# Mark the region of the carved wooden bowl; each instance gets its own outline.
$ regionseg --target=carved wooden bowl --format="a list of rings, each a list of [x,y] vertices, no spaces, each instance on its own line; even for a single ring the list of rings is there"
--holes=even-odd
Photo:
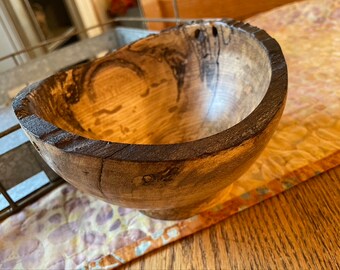
[[[28,87],[16,97],[13,106],[21,125],[38,151],[49,165],[63,178],[79,189],[110,203],[141,210],[149,216],[164,219],[180,219],[189,217],[203,210],[215,196],[245,172],[258,156],[272,135],[284,108],[287,86],[287,73],[286,64],[278,43],[262,30],[244,23],[229,20],[210,22],[195,22],[166,30],[158,34],[149,36],[104,57],[66,71],[60,72]]]

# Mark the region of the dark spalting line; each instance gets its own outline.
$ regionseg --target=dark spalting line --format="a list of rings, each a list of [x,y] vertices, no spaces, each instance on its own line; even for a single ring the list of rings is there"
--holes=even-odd
[[[56,100],[55,101],[54,106],[56,107],[52,108],[54,111],[51,115],[55,114],[60,118],[64,120],[68,125],[70,125],[75,129],[82,132],[85,131],[85,130],[80,123],[75,117],[72,110],[69,108],[68,104],[64,103],[60,98]],[[53,123],[54,122],[52,118],[51,123]]]
[[[202,38],[201,39],[197,39],[195,40],[199,53],[199,59],[201,74],[201,80],[204,81],[208,81],[209,79],[206,69],[207,65],[206,64],[205,55],[211,53],[207,48],[207,44],[209,41],[209,37],[207,37],[206,30],[206,28],[201,26],[201,33]]]
[[[124,135],[130,131],[131,130],[127,127],[123,127],[123,125],[119,125],[122,135],[123,133]]]
[[[203,120],[200,128],[202,128],[206,121],[209,115],[214,104],[218,87],[219,81],[220,68],[219,63],[219,58],[221,49],[220,36],[216,27],[214,25],[212,29],[213,33],[215,45],[215,49],[217,46],[217,51],[215,55],[214,53],[216,59],[215,63],[212,64],[215,65],[216,65],[216,72],[215,70],[214,74],[207,74],[207,80],[209,80],[209,76],[211,76],[211,78],[215,78],[215,83],[212,87],[212,85],[209,85],[209,89],[211,89],[213,93],[213,96],[209,105],[204,121]],[[215,30],[215,35],[214,32],[214,28]]]
[[[197,29],[194,31],[194,35],[195,39],[196,39],[200,42],[203,42],[205,37],[204,36],[201,30],[202,29]]]
[[[233,35],[233,30],[232,28],[228,28],[230,29],[230,33],[227,38],[226,40],[223,30],[224,28],[221,24],[220,26],[220,30],[222,37],[223,45],[227,46],[228,45],[229,45],[231,38],[232,33]]]
[[[214,26],[212,26],[212,35],[215,37],[219,36],[218,35],[218,31],[216,27]]]
[[[176,106],[174,106],[168,109],[169,114],[170,113],[176,112],[175,111],[179,108]]]
[[[195,32],[193,37],[188,34],[187,35],[186,37],[188,41],[192,46],[191,46],[193,51],[194,51],[196,57],[199,65],[199,72],[201,81],[203,81],[204,77],[204,68],[202,64],[202,59],[203,57],[202,52],[201,43],[196,37],[197,33],[196,35]],[[198,32],[201,33],[201,31],[200,29],[196,29],[200,31]]]
[[[109,130],[105,130],[102,134],[104,136],[109,136],[113,134],[115,132],[111,129],[107,129]]]
[[[92,89],[94,79],[99,72],[103,69],[107,67],[121,67],[129,69],[135,72],[138,77],[143,78],[144,78],[145,73],[144,73],[143,69],[134,63],[125,59],[119,58],[105,58],[99,63],[94,65],[88,70],[84,73],[84,84],[82,85],[83,89],[89,93],[93,93],[93,87]],[[90,97],[94,102],[95,100],[95,95],[90,96]]]
[[[207,81],[208,87],[213,93],[212,102],[211,100],[205,119],[209,114],[214,102],[219,81],[219,59],[221,48],[220,36],[218,30],[215,26],[208,27],[202,26],[195,31],[193,37],[186,33],[186,38],[189,42],[194,51],[198,61],[199,65],[200,75],[201,81]],[[211,29],[215,45],[215,49],[217,46],[217,52],[212,52],[212,49],[210,41],[210,35],[207,31]],[[206,122],[203,120],[202,125]],[[222,26],[221,27],[221,31],[223,31]]]
[[[234,34],[235,31],[233,27],[230,27],[230,30],[231,34]]]
[[[66,88],[66,90],[67,92],[63,94],[65,102],[68,104],[76,104],[79,100],[79,90],[78,92],[79,87],[74,83]]]
[[[26,96],[21,102],[21,103],[16,110],[16,115],[19,120],[23,120],[22,119],[27,117],[33,114],[32,110],[29,110],[27,109],[30,102],[28,98]]]
[[[58,87],[58,83],[60,83],[63,88],[64,84],[64,83],[67,77],[68,72],[59,72],[54,75],[46,80],[46,83],[48,83],[48,86],[52,88],[54,88]]]
[[[97,117],[103,114],[113,114],[121,110],[123,106],[121,105],[119,105],[117,106],[111,110],[107,109],[102,109],[94,113],[93,112],[93,116]]]
[[[167,82],[168,80],[163,78],[161,81],[156,83],[156,82],[151,84],[150,87],[155,88],[162,84]]]
[[[210,55],[210,61],[213,60],[212,48],[211,47],[210,36],[212,36],[208,33],[208,29],[212,31],[212,27],[210,26],[211,27],[202,26],[203,30],[204,28],[205,40],[208,42],[205,42],[205,43],[208,48],[206,50],[206,54],[204,55],[204,59],[205,57]],[[214,39],[215,41],[215,38]]]
[[[162,60],[158,57],[162,54],[161,52],[165,46],[166,45],[160,44],[159,44],[152,46],[144,44],[139,44],[138,48],[134,46],[137,44],[133,43],[127,46],[127,51],[134,53],[141,56],[145,56],[146,55],[156,60]]]
[[[210,40],[210,34],[208,33],[208,29],[215,30],[214,40],[219,39],[216,26],[208,26],[201,25],[199,29],[197,29],[192,36],[183,29],[183,34],[184,32],[185,37],[188,42],[191,49],[195,54],[199,64],[200,76],[201,81],[207,81],[208,83],[212,80],[208,79],[211,78],[211,70],[210,66],[211,66],[215,56],[212,51]],[[210,89],[214,87],[209,86]],[[212,72],[215,73],[215,71]]]
[[[145,45],[141,48],[138,49],[133,47],[134,44],[132,44],[127,47],[127,49],[128,51],[136,55],[136,57],[140,57],[142,58],[146,56],[150,57],[158,62],[162,62],[164,60],[162,56],[163,53],[162,52],[165,46],[165,45],[160,44],[152,46],[146,45]]]
[[[143,97],[147,97],[150,93],[150,88],[147,88],[145,93],[141,94],[140,93],[140,97],[145,98]]]
[[[154,184],[158,182],[168,182],[174,179],[180,172],[180,168],[176,167],[171,167],[173,168],[168,168],[164,170],[154,174],[151,174],[142,176],[143,185],[147,185]]]
[[[96,126],[101,124],[101,119],[99,118],[98,117],[95,121],[94,125],[96,125]]]
[[[73,113],[69,106],[78,102],[85,91],[87,91],[92,99],[96,98],[95,97],[92,88],[87,86],[92,85],[93,78],[96,73],[107,66],[112,66],[112,65],[125,67],[135,71],[138,76],[143,76],[144,74],[142,70],[136,65],[123,59],[110,59],[97,65],[94,67],[88,64],[80,66],[72,70],[72,84],[65,89],[66,92],[61,95],[61,99],[57,98],[54,103],[55,107],[52,109],[62,118],[69,124],[71,124],[77,131],[84,132],[85,130],[77,119],[75,118]],[[57,87],[57,79],[64,80],[59,82],[63,85],[68,75],[64,72],[58,76],[49,78],[44,85],[44,92],[51,94],[51,90],[55,87]],[[89,75],[90,79],[86,80]]]
[[[210,35],[208,32],[208,28],[204,27],[205,42],[203,42],[203,46],[204,50],[202,52],[202,58],[203,58],[202,62],[204,69],[204,78],[208,85],[208,89],[215,91],[214,86],[211,85],[212,79],[209,78],[215,78],[216,74],[217,73],[215,64],[216,64],[214,59],[215,55],[212,51]],[[210,56],[209,59],[206,59],[206,56]],[[214,38],[214,42],[216,42],[216,38]]]
[[[72,79],[73,83],[66,88],[66,93],[64,93],[64,99],[67,104],[75,104],[79,101],[82,94],[82,87],[81,87],[83,80],[83,75],[86,70],[90,68],[90,64],[87,64],[83,66],[80,66],[72,70]],[[51,87],[54,88],[56,87]]]
[[[165,47],[163,56],[165,60],[168,64],[172,70],[173,75],[174,77],[177,81],[177,103],[180,99],[181,93],[184,83],[186,68],[187,62],[186,64],[187,55],[180,52],[174,49],[166,48]]]
[[[148,137],[150,137],[154,135],[154,132],[150,132],[145,135]]]
[[[50,120],[44,117],[44,115],[53,115],[57,114],[61,118],[67,123],[72,125],[76,130],[83,131],[85,130],[74,116],[73,112],[69,109],[69,104],[73,104],[79,101],[80,92],[77,84],[80,79],[81,75],[81,67],[78,67],[74,70],[72,70],[72,75],[73,83],[74,87],[64,87],[67,76],[67,72],[62,72],[50,77],[46,79],[40,84],[35,91],[31,93],[28,98],[28,102],[27,106],[31,107],[35,104],[44,104],[43,100],[39,102],[39,99],[50,100],[54,102],[52,103],[45,104],[45,107],[34,106],[36,107],[29,110],[48,121]],[[57,89],[62,93],[59,95],[52,95],[52,89]],[[49,121],[53,124],[53,118]],[[61,85],[62,89],[59,89],[59,84]]]
[[[72,125],[72,127],[79,131],[84,132],[85,130],[85,129],[75,117],[72,111],[68,108],[64,108],[61,106],[59,106],[57,107],[58,113],[67,123]]]
[[[164,60],[168,65],[171,69],[174,77],[177,81],[177,90],[178,92],[177,101],[179,101],[184,82],[186,66],[186,60],[188,57],[188,53],[182,53],[177,49],[168,47],[168,46],[160,44],[152,47],[148,46],[144,46],[138,50],[132,46],[135,44],[131,44],[131,45],[127,47],[128,51],[144,57],[146,56],[154,58],[156,61],[160,62]],[[182,32],[177,30],[178,34]]]

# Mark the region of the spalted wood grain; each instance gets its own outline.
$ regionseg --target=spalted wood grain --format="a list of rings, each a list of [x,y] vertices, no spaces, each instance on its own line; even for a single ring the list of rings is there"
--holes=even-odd
[[[136,42],[102,58],[60,73],[30,86],[18,96],[13,106],[20,123],[37,149],[52,168],[73,185],[108,202],[142,210],[150,216],[165,218],[183,218],[203,210],[214,196],[239,177],[253,162],[265,146],[279,121],[285,102],[287,86],[287,69],[281,50],[276,41],[263,31],[247,24],[230,20],[215,22],[198,22],[170,29]]]
[[[340,167],[337,167],[294,188],[233,216],[218,224],[160,249],[135,260],[120,269],[205,269],[340,269],[339,239],[340,227]]]

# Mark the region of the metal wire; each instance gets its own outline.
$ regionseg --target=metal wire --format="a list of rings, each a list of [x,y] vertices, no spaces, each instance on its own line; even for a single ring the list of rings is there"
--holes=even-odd
[[[145,13],[142,5],[141,0],[137,0],[137,4],[142,18],[145,18]],[[146,29],[147,29],[147,26],[145,22],[143,22],[143,28]]]
[[[180,16],[179,15],[179,11],[178,7],[177,0],[173,0],[173,5],[174,17],[175,17],[177,21],[176,20],[176,25],[179,25]]]

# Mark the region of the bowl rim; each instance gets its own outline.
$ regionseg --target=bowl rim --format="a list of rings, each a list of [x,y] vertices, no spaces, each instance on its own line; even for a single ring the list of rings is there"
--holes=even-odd
[[[23,89],[15,98],[12,104],[15,113],[21,126],[37,148],[34,140],[41,141],[55,147],[64,152],[72,154],[84,155],[102,159],[127,161],[136,162],[157,162],[182,161],[203,158],[225,150],[231,149],[254,137],[263,132],[275,117],[281,112],[286,100],[288,79],[287,66],[282,51],[278,42],[263,30],[246,23],[230,19],[219,19],[206,21],[200,20],[187,23],[161,31],[160,33],[167,32],[183,27],[197,24],[202,26],[202,23],[217,24],[222,24],[234,31],[240,31],[245,33],[258,42],[266,53],[270,63],[271,72],[271,76],[268,88],[263,98],[254,110],[245,118],[233,126],[218,133],[192,141],[170,144],[133,144],[91,139],[78,135],[62,129],[48,122],[34,113],[29,105],[28,96],[43,85],[45,81],[56,75],[55,74],[47,78],[32,84]],[[139,39],[133,43],[149,38],[159,34],[151,34],[145,38]]]

